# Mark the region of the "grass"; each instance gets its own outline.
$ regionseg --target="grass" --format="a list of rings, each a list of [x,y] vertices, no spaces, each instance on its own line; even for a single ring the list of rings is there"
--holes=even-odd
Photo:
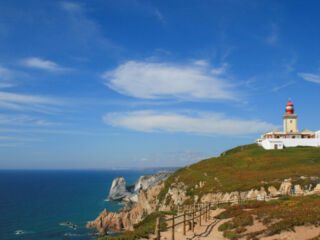
[[[134,226],[134,231],[126,231],[118,234],[114,236],[107,236],[101,237],[97,240],[133,240],[143,238],[148,238],[149,234],[153,234],[155,230],[155,226],[157,217],[160,217],[160,229],[163,230],[166,228],[166,224],[164,220],[164,215],[167,214],[171,214],[168,212],[154,212],[146,217],[144,220]]]
[[[288,178],[296,179],[300,184],[309,184],[308,180],[301,180],[299,176],[318,176],[320,171],[320,148],[302,147],[283,149],[285,150],[265,150],[256,144],[252,144],[235,148],[225,152],[221,156],[203,160],[195,164],[188,166],[177,171],[166,180],[165,187],[159,195],[159,200],[164,200],[166,194],[171,184],[177,181],[182,182],[187,186],[187,195],[192,196],[197,195],[201,197],[203,194],[217,192],[244,191],[254,188],[273,185],[278,188],[283,179]],[[202,188],[195,188],[200,181],[205,182]]]
[[[217,217],[221,219],[226,219],[231,218],[231,220],[219,226],[219,231],[223,231],[225,236],[230,239],[236,239],[242,237],[244,227],[248,226],[253,224],[253,215],[268,228],[262,232],[263,234],[271,236],[282,232],[283,231],[293,231],[295,226],[311,225],[320,226],[320,196],[314,195],[313,196],[295,197],[267,202],[249,202],[243,205],[229,207]],[[254,234],[250,235],[254,237]]]

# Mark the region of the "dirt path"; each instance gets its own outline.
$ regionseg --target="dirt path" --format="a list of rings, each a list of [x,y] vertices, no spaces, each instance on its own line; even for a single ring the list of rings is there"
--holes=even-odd
[[[181,224],[180,226],[176,227],[174,235],[175,235],[175,240],[190,240],[209,239],[213,239],[212,237],[210,238],[210,236],[212,232],[215,227],[220,221],[215,218],[215,217],[223,211],[223,209],[219,209],[215,210],[211,210],[210,212],[208,221],[202,220],[201,227],[198,218],[195,224],[194,231],[193,233],[191,230],[188,225],[186,231],[186,235],[183,235],[183,225]],[[161,240],[171,240],[172,238],[172,232],[170,228],[169,230],[165,232],[161,232]],[[179,222],[183,219],[176,219],[176,222]],[[153,239],[154,236],[151,236],[150,239]]]

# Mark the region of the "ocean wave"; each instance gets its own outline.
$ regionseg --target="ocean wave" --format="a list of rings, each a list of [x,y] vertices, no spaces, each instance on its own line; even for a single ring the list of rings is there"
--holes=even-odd
[[[67,221],[68,222],[62,222],[58,224],[61,226],[62,226],[70,228],[74,230],[76,230],[78,227],[79,226],[71,222]]]
[[[22,235],[34,233],[32,231],[20,230],[21,229],[17,230],[13,233],[16,235]]]

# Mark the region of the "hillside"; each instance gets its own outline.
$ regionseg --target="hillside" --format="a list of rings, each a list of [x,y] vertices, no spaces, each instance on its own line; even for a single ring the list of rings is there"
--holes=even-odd
[[[221,219],[229,221],[218,230],[227,238],[236,240],[240,236],[253,236],[247,239],[260,239],[255,237],[261,234],[268,236],[280,233],[308,223],[312,225],[319,222],[319,212],[320,174],[320,148],[299,147],[280,150],[266,150],[254,144],[234,148],[223,153],[218,157],[207,159],[178,170],[165,181],[155,187],[139,193],[139,201],[130,209],[125,209],[117,213],[102,212],[91,225],[105,233],[111,226],[132,226],[130,227],[123,227],[124,233],[113,237],[107,237],[102,239],[133,239],[146,238],[154,229],[156,216],[164,216],[177,211],[177,205],[191,206],[195,202],[205,202],[228,201],[233,197],[237,202],[240,198],[246,205],[225,209],[231,213],[225,218],[222,214]],[[263,230],[250,234],[243,227],[247,227],[241,220],[248,221],[248,226],[255,225],[254,228],[263,224]],[[252,199],[257,199],[257,195],[263,195],[273,199],[270,203],[256,202],[250,203]],[[288,198],[293,188],[298,197]],[[308,212],[307,218],[301,218],[304,212]],[[274,189],[276,195],[272,193],[270,189]],[[297,208],[297,211],[290,211]],[[252,207],[256,210],[251,211]]]
[[[304,185],[310,183],[310,178],[301,178],[301,176],[318,176],[320,171],[320,148],[299,147],[280,150],[265,150],[261,147],[255,144],[251,144],[232,149],[223,153],[218,157],[207,159],[181,169],[175,172],[165,183],[165,187],[159,196],[161,201],[171,185],[176,182],[183,182],[186,186],[186,192],[188,196],[198,195],[200,196],[206,193],[219,192],[246,191],[253,188],[257,189],[262,186],[272,185],[278,187],[283,179],[292,178],[293,182]],[[202,182],[203,187],[199,187],[200,182]]]

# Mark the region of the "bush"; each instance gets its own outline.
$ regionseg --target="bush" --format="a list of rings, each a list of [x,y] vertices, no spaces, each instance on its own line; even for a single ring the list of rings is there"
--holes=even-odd
[[[223,235],[224,237],[232,240],[237,240],[240,236],[240,235],[233,231],[225,231]]]

